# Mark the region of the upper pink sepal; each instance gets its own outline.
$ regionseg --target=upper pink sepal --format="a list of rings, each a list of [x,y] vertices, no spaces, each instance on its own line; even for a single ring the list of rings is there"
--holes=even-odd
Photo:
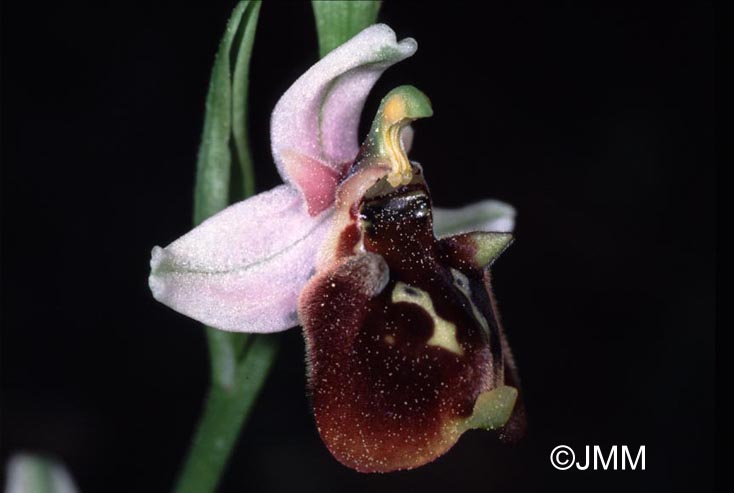
[[[297,185],[304,194],[306,200],[310,205],[315,199],[310,198],[311,193],[320,194],[323,190],[302,185],[304,181],[298,177],[311,173],[316,163],[333,169],[336,176],[343,176],[346,169],[356,158],[359,148],[358,130],[360,117],[365,100],[374,83],[388,67],[412,55],[417,49],[416,42],[411,37],[398,42],[394,32],[387,25],[377,24],[367,28],[317,62],[291,86],[278,102],[272,114],[271,127],[272,152],[280,174],[286,182]],[[298,175],[294,172],[298,166],[304,168]],[[301,157],[300,161],[292,161],[292,157]]]
[[[291,186],[283,185],[231,206],[205,221],[197,227],[165,248],[155,247],[152,253],[149,284],[155,298],[173,309],[208,325],[228,331],[247,332],[274,332],[287,329],[298,324],[296,312],[298,296],[313,270],[315,256],[328,228],[329,211],[312,218],[306,210],[300,193]]]

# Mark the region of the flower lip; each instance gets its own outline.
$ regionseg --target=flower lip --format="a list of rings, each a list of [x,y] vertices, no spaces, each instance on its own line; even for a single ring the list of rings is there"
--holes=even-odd
[[[473,428],[498,429],[509,423],[516,406],[517,389],[504,379],[514,373],[491,292],[486,268],[509,243],[511,235],[498,233],[473,233],[437,239],[433,230],[430,196],[419,166],[411,166],[411,183],[394,186],[388,180],[384,154],[366,152],[353,174],[340,186],[333,229],[320,251],[321,262],[299,298],[299,315],[307,342],[312,403],[320,435],[338,461],[361,472],[388,472],[419,467],[447,452],[465,431]]]

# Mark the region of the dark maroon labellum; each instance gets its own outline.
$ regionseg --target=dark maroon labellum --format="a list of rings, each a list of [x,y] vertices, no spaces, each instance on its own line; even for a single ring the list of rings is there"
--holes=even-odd
[[[431,199],[418,169],[412,183],[392,189],[382,181],[370,189],[358,205],[358,216],[342,231],[336,254],[340,261],[310,282],[301,298],[301,315],[306,334],[313,406],[320,434],[334,456],[344,464],[363,472],[381,472],[413,468],[430,461],[447,451],[465,430],[474,427],[472,418],[479,395],[504,385],[516,385],[507,346],[492,297],[488,275],[475,232],[438,240],[433,233]]]

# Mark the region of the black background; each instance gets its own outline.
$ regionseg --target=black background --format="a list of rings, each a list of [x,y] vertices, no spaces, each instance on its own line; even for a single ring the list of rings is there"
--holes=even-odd
[[[282,334],[282,350],[226,474],[221,491],[550,491],[705,491],[713,487],[714,166],[714,13],[711,6],[676,8],[531,8],[503,3],[479,9],[478,4],[386,2],[379,17],[402,36],[416,37],[419,53],[385,73],[365,108],[365,127],[382,95],[397,84],[412,83],[431,96],[436,116],[418,123],[413,157],[423,164],[437,203],[448,207],[494,196],[518,208],[516,243],[495,265],[495,289],[520,370],[530,423],[529,436],[517,446],[502,445],[492,433],[468,432],[446,456],[418,470],[387,475],[360,475],[337,464],[318,438],[305,394],[304,347],[298,329]],[[210,67],[232,3],[189,8],[184,2],[139,6],[122,1],[109,8],[33,2],[4,3],[2,17],[2,461],[19,449],[53,454],[68,466],[84,492],[169,491],[199,412],[207,380],[206,342],[198,324],[155,302],[146,288],[150,247],[168,243],[190,229],[193,175]],[[259,191],[279,183],[269,152],[268,120],[277,98],[318,56],[309,4],[267,2],[262,9],[253,59],[251,124]],[[547,460],[552,447],[565,443],[582,452],[584,445],[646,445],[646,471],[555,471]]]

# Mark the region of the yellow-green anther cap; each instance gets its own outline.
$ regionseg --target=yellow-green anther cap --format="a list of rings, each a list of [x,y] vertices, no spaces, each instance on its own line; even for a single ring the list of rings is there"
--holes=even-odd
[[[405,85],[396,88],[389,92],[382,100],[367,140],[367,155],[383,157],[389,161],[391,170],[387,177],[387,181],[394,187],[409,183],[412,178],[412,168],[406,154],[401,137],[402,130],[414,120],[432,116],[433,112],[430,101],[425,94],[413,86]]]

